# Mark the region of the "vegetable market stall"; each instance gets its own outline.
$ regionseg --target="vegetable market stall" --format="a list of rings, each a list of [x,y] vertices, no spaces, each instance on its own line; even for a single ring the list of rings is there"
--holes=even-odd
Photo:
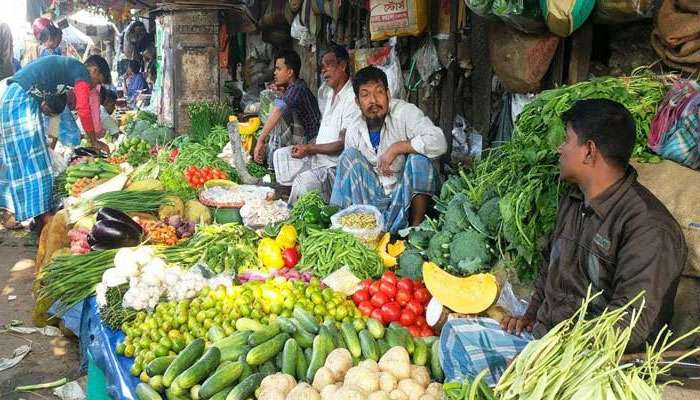
[[[635,156],[650,163],[660,158],[646,149],[649,126],[666,91],[668,80],[642,72],[629,78],[601,78],[541,93],[519,116],[513,140],[488,151],[472,168],[449,177],[437,201],[438,217],[401,232],[404,241],[383,233],[381,214],[365,206],[339,210],[325,203],[317,192],[305,193],[292,208],[272,199],[270,187],[238,184],[241,172],[218,156],[231,138],[224,127],[228,114],[205,104],[190,109],[195,135],[174,138],[147,113],[137,113],[110,158],[79,151],[57,186],[68,200],[42,235],[35,292],[37,323],[46,322],[46,310],[53,304],[59,318],[81,303],[80,345],[105,373],[112,397],[128,399],[298,399],[396,399],[437,400],[443,396],[445,342],[440,330],[449,316],[477,315],[496,318],[504,313],[517,313],[518,305],[509,280],[526,282],[535,276],[540,254],[554,223],[557,196],[560,190],[555,152],[565,130],[559,118],[577,99],[605,97],[624,103],[636,118],[638,133]],[[533,342],[491,392],[480,375],[444,385],[448,399],[516,398],[525,379],[543,371],[531,368],[539,347],[558,340],[564,353],[606,345],[583,331],[601,331],[603,340],[621,332],[610,327],[624,309],[584,323],[573,319],[544,339]],[[669,372],[658,356],[677,340],[663,336],[641,366],[615,368],[620,361],[622,341],[608,354],[593,354],[587,362],[603,364],[617,381],[610,384],[616,396],[643,385],[646,394],[634,398],[660,398],[656,376]],[[603,389],[573,381],[547,389],[558,399]],[[564,341],[562,332],[572,332],[580,341]]]

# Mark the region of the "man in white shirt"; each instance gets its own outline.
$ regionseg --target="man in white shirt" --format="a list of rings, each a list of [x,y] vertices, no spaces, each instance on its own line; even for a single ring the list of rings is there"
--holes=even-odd
[[[348,129],[345,139],[345,148],[339,159],[330,203],[343,208],[356,204],[370,204],[376,206],[383,213],[387,231],[394,233],[408,225],[417,225],[423,220],[431,195],[437,191],[439,177],[432,162],[447,151],[447,143],[443,133],[416,105],[397,99],[390,99],[386,74],[378,68],[371,66],[358,71],[354,78],[353,87],[362,115],[354,126]]]
[[[112,116],[115,110],[116,105],[117,95],[113,90],[107,89],[103,89],[101,92],[101,101],[100,114],[101,122],[105,132],[105,135],[109,135],[113,137],[117,136],[119,133],[119,127],[116,121]]]
[[[325,82],[333,91],[331,99],[327,102],[322,114],[319,131],[314,143],[292,145],[275,151],[273,158],[275,172],[277,181],[284,186],[291,186],[289,203],[294,204],[301,195],[309,191],[317,191],[328,201],[333,184],[338,156],[344,148],[344,132],[355,123],[360,116],[360,111],[356,103],[349,71],[350,65],[348,52],[343,46],[331,45],[326,51],[322,58],[321,65],[321,75]]]

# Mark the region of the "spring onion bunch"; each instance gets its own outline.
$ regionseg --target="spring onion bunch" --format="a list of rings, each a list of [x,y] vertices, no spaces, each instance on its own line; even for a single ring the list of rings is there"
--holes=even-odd
[[[590,291],[575,315],[551,329],[545,336],[528,344],[507,369],[495,388],[494,393],[499,400],[524,399],[558,399],[661,400],[663,385],[657,384],[657,378],[669,372],[672,364],[660,365],[661,355],[683,339],[700,332],[700,327],[671,341],[670,333],[665,329],[660,332],[653,344],[647,348],[646,359],[640,364],[622,362],[622,358],[635,326],[641,316],[640,310],[644,307],[642,292],[621,308],[605,311],[595,318],[586,319],[588,307],[599,294],[591,295]],[[696,348],[673,362],[679,362],[700,350]],[[635,304],[641,304],[640,308],[633,309]]]

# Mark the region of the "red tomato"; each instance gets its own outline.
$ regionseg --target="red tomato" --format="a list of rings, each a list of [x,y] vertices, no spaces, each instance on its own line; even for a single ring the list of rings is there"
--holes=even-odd
[[[384,293],[391,299],[395,297],[397,290],[396,286],[386,281],[382,280],[380,284],[380,291]]]
[[[404,291],[406,290],[399,289],[396,294],[395,298],[398,303],[402,306],[405,306],[412,298],[411,293],[408,291]]]
[[[380,289],[381,281],[373,281],[369,288],[369,294],[373,296],[380,291]]]
[[[364,301],[358,304],[358,308],[364,316],[370,316],[374,310],[374,307],[370,301]]]
[[[352,299],[355,303],[356,305],[361,303],[362,302],[367,301],[371,298],[367,289],[362,289],[353,294]]]
[[[387,295],[382,292],[378,292],[372,296],[370,302],[371,300],[372,305],[376,307],[380,307],[386,303],[390,301]]]
[[[385,321],[383,318],[383,315],[380,309],[378,307],[371,312],[370,317],[382,323],[383,324],[385,324],[389,321]]]
[[[414,288],[413,281],[409,278],[403,278],[398,281],[397,285],[397,289],[402,290],[404,290],[408,292],[413,292]]]
[[[434,334],[432,330],[428,327],[427,326],[425,327],[420,328],[420,336],[422,337],[426,337],[433,336]]]
[[[414,290],[416,290],[420,288],[424,288],[425,286],[423,281],[418,279],[413,281],[414,286]]]
[[[366,279],[360,282],[360,289],[363,290],[369,290],[370,285],[373,283],[371,279]]]
[[[419,301],[420,303],[424,305],[428,303],[431,297],[430,293],[429,292],[426,288],[420,288],[416,290],[415,291],[413,295],[414,299]]]
[[[415,325],[416,325],[422,328],[428,326],[425,317],[422,315],[418,315],[415,320]]]
[[[420,330],[422,329],[415,325],[408,327],[408,331],[409,331],[411,335],[415,337],[420,336]]]
[[[386,271],[382,276],[381,280],[389,283],[395,286],[397,285],[398,279],[394,272],[390,271]]]
[[[203,169],[202,167],[202,172],[204,172],[206,174],[211,172],[211,168],[207,166],[206,165]]]
[[[424,316],[424,309],[423,305],[419,302],[417,300],[413,299],[413,300],[409,301],[405,308],[406,309],[411,311],[416,315]]]
[[[387,322],[391,322],[399,320],[401,313],[401,308],[399,304],[395,302],[389,302],[381,306],[381,311],[383,318],[383,320]]]
[[[403,310],[402,310],[400,315],[399,322],[402,326],[407,327],[414,325],[416,321],[416,314],[411,311],[412,310],[405,309]]]

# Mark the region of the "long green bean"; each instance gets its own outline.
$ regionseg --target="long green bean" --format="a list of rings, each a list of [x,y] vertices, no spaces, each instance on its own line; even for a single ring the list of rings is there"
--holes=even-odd
[[[314,275],[324,278],[343,266],[347,265],[356,277],[361,279],[376,278],[383,273],[383,262],[377,253],[363,244],[350,234],[342,231],[330,229],[331,230],[310,230],[307,236],[300,241],[302,257],[297,268],[302,271],[311,271]]]

